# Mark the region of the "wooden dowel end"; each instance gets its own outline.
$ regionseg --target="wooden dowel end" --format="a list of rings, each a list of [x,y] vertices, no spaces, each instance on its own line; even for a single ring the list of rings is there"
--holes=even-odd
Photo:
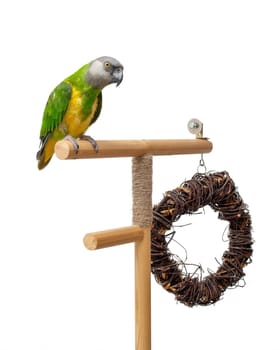
[[[118,245],[135,242],[142,239],[144,232],[143,228],[133,225],[135,226],[131,226],[120,228],[108,230],[91,233],[86,234],[84,238],[84,244],[87,249],[92,250],[100,249],[113,246]]]
[[[69,142],[71,141],[64,140],[56,143],[55,148],[55,152],[57,157],[62,160],[66,159],[70,159],[69,158],[73,147],[73,152],[74,150],[73,145]]]

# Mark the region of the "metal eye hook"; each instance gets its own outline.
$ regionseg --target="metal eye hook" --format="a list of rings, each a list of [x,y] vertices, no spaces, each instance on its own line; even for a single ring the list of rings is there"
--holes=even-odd
[[[201,154],[201,158],[200,158],[198,167],[197,168],[197,172],[201,174],[206,174],[207,170],[205,162],[203,156],[203,154]]]

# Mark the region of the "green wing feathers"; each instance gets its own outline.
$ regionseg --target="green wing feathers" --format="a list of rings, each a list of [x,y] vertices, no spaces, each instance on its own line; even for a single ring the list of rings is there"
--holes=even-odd
[[[45,108],[40,134],[40,138],[44,137],[50,132],[54,131],[56,127],[58,127],[61,122],[66,111],[68,107],[69,102],[71,98],[72,88],[69,84],[63,82],[57,86],[50,95]]]
[[[72,89],[71,85],[65,82],[61,82],[53,91],[49,97],[44,112],[40,135],[41,142],[39,151],[37,152],[38,168],[43,169],[49,162],[52,156],[55,143],[55,140],[52,140],[52,134],[61,123],[69,104],[70,98],[71,100]]]

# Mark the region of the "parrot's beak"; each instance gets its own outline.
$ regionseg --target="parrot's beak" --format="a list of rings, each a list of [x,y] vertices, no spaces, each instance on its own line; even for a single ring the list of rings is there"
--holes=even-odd
[[[116,68],[113,72],[112,76],[113,80],[113,81],[111,82],[116,83],[117,88],[121,83],[123,79],[123,68],[117,67],[119,68]]]

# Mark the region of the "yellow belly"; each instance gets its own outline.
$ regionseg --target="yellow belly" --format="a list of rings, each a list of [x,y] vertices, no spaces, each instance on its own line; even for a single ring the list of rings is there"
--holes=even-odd
[[[94,101],[91,112],[86,118],[83,118],[82,111],[82,99],[79,91],[73,87],[71,100],[70,101],[63,121],[65,126],[67,130],[67,134],[68,134],[74,137],[77,137],[84,133],[88,128],[97,107],[98,99]]]

